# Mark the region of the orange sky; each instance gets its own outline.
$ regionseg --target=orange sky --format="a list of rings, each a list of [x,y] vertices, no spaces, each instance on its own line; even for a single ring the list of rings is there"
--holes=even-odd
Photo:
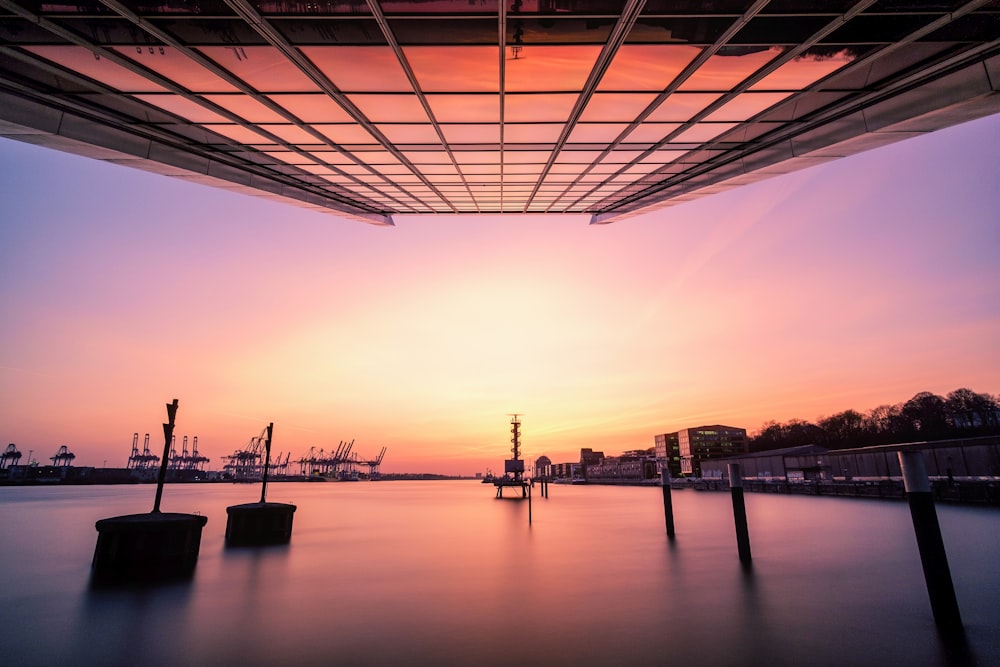
[[[1000,392],[1000,238],[996,173],[1000,173],[1000,117],[992,117],[819,167],[605,226],[589,226],[585,217],[402,217],[395,228],[379,228],[12,142],[1,142],[0,308],[0,439],[44,462],[66,443],[81,465],[125,466],[134,432],[149,432],[159,453],[166,401],[180,399],[176,434],[197,437],[211,468],[274,421],[274,449],[298,456],[351,439],[364,457],[388,447],[382,470],[470,474],[500,467],[509,450],[508,412],[523,412],[524,455],[576,461],[580,446],[612,452],[652,446],[654,434],[717,422],[756,430],[765,420],[814,419],[847,408],[865,410],[928,390],[943,394],[962,386],[985,392]]]

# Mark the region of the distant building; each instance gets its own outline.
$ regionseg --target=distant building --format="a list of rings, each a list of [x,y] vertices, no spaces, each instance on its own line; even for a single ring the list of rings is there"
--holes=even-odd
[[[583,477],[580,464],[576,462],[567,462],[565,463],[552,464],[551,469],[553,479],[567,479],[571,480]]]
[[[655,457],[660,466],[666,465],[672,478],[676,478],[681,476],[681,459],[677,432],[655,435],[654,438],[654,447]]]
[[[621,456],[605,457],[598,463],[587,465],[587,480],[597,482],[637,482],[656,479],[659,474],[659,466],[654,454],[654,450],[651,448],[647,450],[635,450],[624,452]]]
[[[533,477],[544,478],[548,478],[552,477],[552,464],[550,458],[544,455],[535,460]]]
[[[535,476],[557,480],[625,481],[629,482],[656,479],[659,475],[659,465],[655,456],[654,448],[627,451],[618,456],[606,457],[603,451],[596,451],[590,448],[581,448],[579,462],[554,463],[546,456],[539,457],[535,463]]]
[[[588,469],[592,467],[597,466],[603,461],[605,457],[603,451],[595,451],[590,448],[581,448],[580,458],[579,462],[583,478],[588,478],[589,476]]]
[[[677,433],[682,475],[701,476],[701,462],[705,460],[731,457],[749,452],[749,443],[745,429],[720,425],[713,425],[684,429]]]

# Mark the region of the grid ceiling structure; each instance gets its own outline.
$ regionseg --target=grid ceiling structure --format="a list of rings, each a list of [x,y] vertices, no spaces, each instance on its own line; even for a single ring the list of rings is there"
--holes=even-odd
[[[592,222],[608,222],[1000,111],[1000,0],[909,2],[898,0],[511,0],[338,1],[328,0],[0,0],[0,135],[382,224],[392,224],[393,214],[496,213],[590,213]]]

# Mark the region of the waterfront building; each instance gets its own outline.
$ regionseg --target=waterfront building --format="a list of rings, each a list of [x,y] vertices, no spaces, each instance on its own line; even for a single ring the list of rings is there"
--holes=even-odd
[[[997,3],[974,0],[943,2],[493,2],[247,2],[243,0],[159,0],[138,3],[5,1],[0,36],[0,135],[374,224],[392,225],[394,215],[453,213],[568,213],[589,215],[591,223],[607,223],[1000,112]]]
[[[741,474],[743,478],[767,481],[816,480],[830,479],[830,467],[823,464],[829,449],[816,445],[804,445],[711,460],[701,461],[701,478],[719,480],[728,478],[728,463],[737,463],[741,464]]]
[[[728,457],[749,452],[749,442],[745,429],[729,426],[713,425],[683,429],[678,432],[678,443],[681,460],[681,474],[688,476],[701,476],[701,461]]]
[[[677,432],[655,435],[654,438],[654,449],[656,459],[660,466],[667,466],[671,478],[676,478],[681,476],[681,458]]]
[[[602,451],[595,451],[589,448],[582,448],[580,462],[551,463],[548,457],[540,457],[536,462],[536,475],[558,480],[579,480],[584,479],[597,482],[638,482],[657,479],[659,475],[659,467],[653,448],[627,451],[618,456],[605,456]]]
[[[585,479],[589,477],[589,468],[599,466],[605,457],[603,451],[595,451],[590,448],[581,448],[580,459],[580,467],[582,475]]]
[[[659,466],[653,451],[649,450],[634,450],[625,452],[619,456],[603,457],[600,462],[587,466],[587,481],[604,482],[613,482],[631,483],[657,479],[659,475]]]
[[[533,476],[539,478],[550,478],[552,475],[552,464],[550,458],[544,455],[535,460],[534,467],[534,472]]]
[[[721,480],[728,477],[728,463],[740,463],[742,478],[791,483],[843,481],[873,482],[901,478],[901,473],[897,455],[899,451],[922,451],[929,477],[946,479],[950,481],[971,481],[1000,478],[1000,436],[986,436],[974,438],[883,445],[831,451],[815,445],[808,445],[701,461],[701,478]]]
[[[581,464],[577,462],[563,462],[565,463],[552,464],[551,470],[553,479],[583,479],[583,474]]]

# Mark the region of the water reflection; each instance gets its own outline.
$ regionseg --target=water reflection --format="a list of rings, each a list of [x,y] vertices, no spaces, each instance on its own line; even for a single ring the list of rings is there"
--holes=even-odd
[[[148,510],[148,487],[0,488],[0,584],[0,623],[11,630],[3,640],[7,664],[233,664],[509,664],[517,651],[534,664],[765,664],[770,665],[881,664],[933,665],[972,657],[987,665],[1000,661],[1000,612],[995,603],[1000,583],[1000,516],[995,511],[938,507],[969,642],[967,648],[944,645],[936,635],[906,507],[902,503],[747,494],[746,503],[754,556],[752,571],[742,569],[737,556],[731,500],[727,494],[673,492],[676,540],[666,539],[660,489],[552,486],[548,500],[534,494],[530,527],[527,501],[494,499],[493,488],[470,482],[389,482],[378,484],[278,484],[269,489],[274,500],[298,505],[291,544],[257,549],[225,549],[225,507],[246,499],[244,485],[175,485],[168,493],[169,511],[202,511],[207,517],[198,567],[191,583],[141,590],[87,591],[97,518]]]
[[[185,648],[174,638],[186,636],[190,629],[189,616],[191,597],[191,586],[188,581],[165,586],[134,588],[92,589],[82,597],[79,611],[76,615],[75,638],[60,662],[64,664],[134,664],[137,657],[146,656],[155,651],[156,657],[151,661],[171,664],[183,659]]]

